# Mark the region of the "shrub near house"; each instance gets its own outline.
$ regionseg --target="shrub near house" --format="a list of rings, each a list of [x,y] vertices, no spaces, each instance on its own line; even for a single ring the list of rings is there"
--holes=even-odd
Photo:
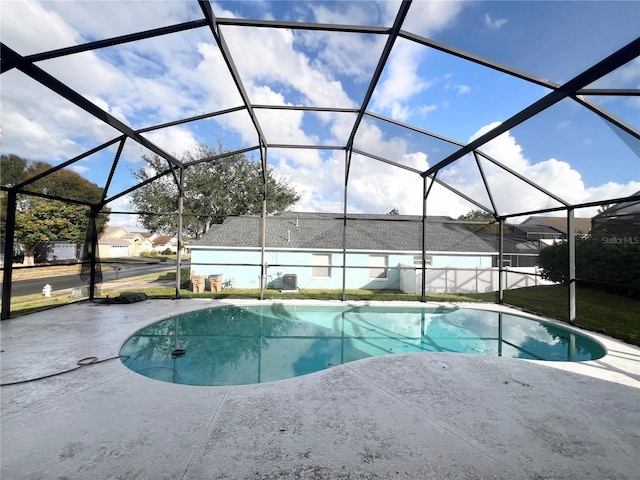
[[[576,254],[575,259],[576,277],[579,282],[585,285],[602,290],[632,296],[640,295],[640,240],[632,236],[616,237],[600,232],[584,238],[576,238]],[[568,282],[568,248],[565,241],[542,249],[540,253],[538,263],[542,270],[542,277],[555,282],[564,283]]]

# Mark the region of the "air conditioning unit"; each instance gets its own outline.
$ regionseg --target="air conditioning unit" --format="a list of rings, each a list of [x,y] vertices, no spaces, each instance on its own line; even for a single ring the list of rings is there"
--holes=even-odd
[[[282,290],[297,290],[297,275],[295,274],[285,274],[283,277]]]

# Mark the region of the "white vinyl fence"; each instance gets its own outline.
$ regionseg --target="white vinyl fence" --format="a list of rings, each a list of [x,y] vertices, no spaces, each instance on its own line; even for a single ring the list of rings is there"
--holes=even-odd
[[[498,268],[439,268],[427,267],[426,272],[426,293],[484,293],[498,290],[498,278],[499,272]],[[505,290],[532,286],[553,284],[537,275],[537,268],[533,267],[530,273],[519,269],[515,271],[503,270],[503,286]],[[420,293],[422,282],[422,269],[411,266],[402,266],[400,273],[400,289],[406,293]]]

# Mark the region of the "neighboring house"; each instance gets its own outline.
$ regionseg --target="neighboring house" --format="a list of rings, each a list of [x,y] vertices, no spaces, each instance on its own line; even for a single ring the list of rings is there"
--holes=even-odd
[[[343,217],[337,214],[287,212],[266,218],[266,235],[265,260],[267,267],[265,285],[270,288],[341,289],[343,279]],[[422,222],[420,216],[348,214],[346,233],[346,288],[396,289],[400,287],[401,267],[420,267],[422,260]],[[260,282],[262,219],[258,216],[240,216],[226,218],[223,223],[213,225],[200,240],[191,244],[191,266],[194,275],[223,275],[223,283],[238,288],[259,288]],[[490,268],[497,253],[495,249],[455,220],[447,217],[427,217],[425,246],[427,266],[445,268]]]
[[[640,237],[640,200],[624,202],[611,205],[591,219],[592,232],[614,236],[621,238],[621,243],[625,238],[637,244]],[[640,195],[639,191],[633,195]]]
[[[531,216],[521,223],[513,226],[517,232],[530,239],[535,239],[540,240],[546,244],[552,244],[559,240],[563,240],[567,238],[567,219],[563,216],[556,217],[546,216]],[[576,217],[574,220],[574,226],[575,234],[586,234],[590,232],[591,228],[591,218],[580,218]]]
[[[122,227],[106,227],[104,231],[98,238],[98,253],[101,258],[108,258],[131,257],[138,256],[153,249],[152,241],[141,232],[131,232]]]
[[[152,249],[160,253],[161,253],[169,249],[173,254],[177,253],[178,238],[174,235],[163,235],[153,234],[148,237],[152,244]]]
[[[78,250],[79,246],[64,239],[55,239],[57,240],[52,240],[40,242],[34,247],[34,262],[37,263],[60,262],[75,262],[79,253]]]
[[[539,240],[532,239],[521,234],[511,233],[503,233],[503,267],[532,272],[536,270],[536,264],[541,247],[547,246]],[[499,234],[478,233],[479,237],[489,244],[493,246],[496,251],[499,251]],[[493,260],[492,267],[498,267],[499,258],[497,255]]]

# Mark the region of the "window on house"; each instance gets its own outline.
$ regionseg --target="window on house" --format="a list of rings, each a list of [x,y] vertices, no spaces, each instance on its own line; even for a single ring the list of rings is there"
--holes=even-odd
[[[384,255],[370,255],[369,258],[369,279],[387,279],[388,256]]]
[[[417,267],[422,268],[422,256],[418,255],[419,256],[414,256],[414,266]],[[430,255],[426,255],[425,258],[425,264],[427,267],[432,266],[432,256]]]
[[[327,254],[312,254],[312,267],[311,278],[329,278],[331,275],[331,255]]]

